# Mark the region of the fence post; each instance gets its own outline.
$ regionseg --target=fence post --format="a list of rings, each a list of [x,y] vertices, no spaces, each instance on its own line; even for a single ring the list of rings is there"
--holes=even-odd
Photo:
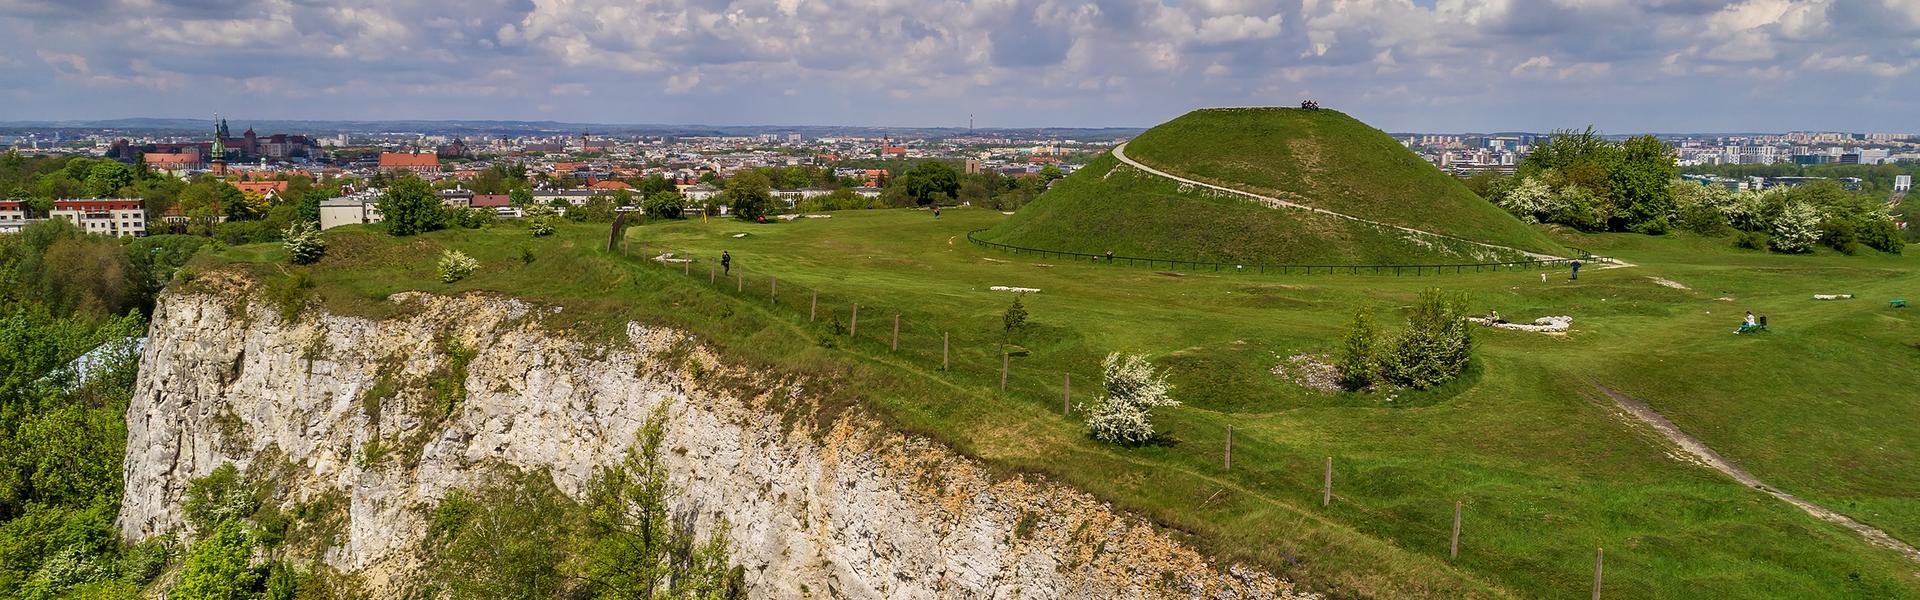
[[[893,319],[893,330],[890,350],[897,351],[898,345],[898,339],[900,328],[900,315],[896,314]]]
[[[770,297],[777,303],[777,277],[770,277]]]
[[[947,332],[943,332],[942,365],[942,370],[946,371],[950,370],[949,335]]]
[[[852,308],[849,327],[850,331],[849,336],[853,337],[857,336],[857,327],[858,303],[853,303]]]
[[[1323,485],[1323,507],[1330,507],[1331,495],[1332,474],[1333,461],[1332,456],[1327,456],[1325,463],[1325,467]]]
[[[1009,359],[1009,353],[1003,350],[1003,364],[1000,381],[1000,390],[1003,394],[1006,390],[1008,377]]]
[[[683,263],[683,276],[690,275],[690,260]]]
[[[1603,577],[1603,565],[1604,553],[1603,548],[1596,547],[1596,553],[1593,588],[1591,596],[1592,600],[1599,600],[1601,594]]]
[[[1064,373],[1063,388],[1063,416],[1070,415],[1071,383],[1071,377],[1070,373]]]
[[[717,272],[716,267],[710,266],[710,285],[713,285],[717,280]]]
[[[1224,468],[1230,471],[1232,462],[1233,434],[1233,430],[1232,425],[1226,425],[1225,441]]]
[[[817,292],[813,292],[811,296],[809,316],[809,322],[815,322],[817,315]]]
[[[744,288],[744,271],[743,274],[737,277],[737,281],[736,292],[743,292]]]
[[[1461,531],[1462,519],[1462,502],[1456,501],[1450,547],[1450,559],[1458,559],[1459,541]]]

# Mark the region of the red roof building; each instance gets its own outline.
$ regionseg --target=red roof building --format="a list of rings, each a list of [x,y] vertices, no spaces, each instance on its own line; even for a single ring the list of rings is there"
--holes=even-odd
[[[145,236],[147,217],[143,201],[139,199],[101,199],[97,200],[56,200],[50,217],[66,219],[89,233],[122,237]]]
[[[253,192],[269,197],[276,197],[285,193],[288,186],[288,181],[242,181],[238,182],[231,182],[232,186],[244,193]]]
[[[440,173],[441,169],[438,155],[431,153],[412,153],[382,152],[379,157],[379,169],[387,170],[409,171],[420,174]]]
[[[470,202],[470,206],[474,208],[499,208],[511,206],[511,200],[509,195],[501,194],[481,194],[473,196]]]
[[[590,185],[590,189],[599,190],[624,190],[631,189],[630,185],[622,181],[616,180],[600,180],[594,182]]]

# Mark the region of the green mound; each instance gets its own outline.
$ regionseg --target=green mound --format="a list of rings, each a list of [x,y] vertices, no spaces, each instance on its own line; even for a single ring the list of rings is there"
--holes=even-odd
[[[1569,252],[1543,234],[1482,199],[1384,133],[1335,110],[1273,109],[1201,109],[1149,130],[1124,147],[1128,158],[1176,175],[1370,220],[1493,245],[1564,256]],[[1189,186],[1128,167],[1110,156],[1101,158],[1058,184],[1006,222],[980,236],[989,241],[1034,248],[1179,259],[1276,264],[1424,264],[1522,259],[1521,254],[1297,209],[1273,208],[1242,196]]]

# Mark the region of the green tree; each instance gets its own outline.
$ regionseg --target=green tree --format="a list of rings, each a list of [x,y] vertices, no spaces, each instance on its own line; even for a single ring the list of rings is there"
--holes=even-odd
[[[661,453],[668,404],[657,406],[637,435],[637,439],[620,464],[603,469],[589,486],[587,498],[588,534],[593,540],[587,552],[583,576],[603,598],[694,598],[720,600],[745,597],[742,571],[730,566],[725,540],[728,526],[721,521],[705,543],[699,541],[688,525],[671,518],[666,503],[677,492],[668,481]]]
[[[408,236],[445,228],[445,214],[442,203],[424,180],[412,175],[406,175],[394,180],[379,199],[378,206],[389,234],[396,236]]]
[[[743,171],[728,179],[721,200],[726,204],[737,219],[746,220],[757,220],[770,212],[772,205],[771,186],[765,175],[752,171]]]
[[[533,204],[534,198],[531,189],[522,187],[512,189],[508,194],[510,203],[513,207],[525,208]]]
[[[908,171],[899,179],[897,185],[903,186],[905,193],[921,206],[931,205],[937,202],[954,198],[960,187],[958,171],[950,164],[940,161],[923,161]]]
[[[1340,374],[1340,385],[1349,390],[1365,389],[1376,381],[1379,369],[1377,353],[1378,333],[1371,309],[1362,307],[1355,311],[1342,341],[1336,364]]]
[[[1467,322],[1467,303],[1464,294],[1446,294],[1437,289],[1428,289],[1421,293],[1408,320],[1406,329],[1391,341],[1380,361],[1381,373],[1387,381],[1400,386],[1415,389],[1427,389],[1452,380],[1462,373],[1470,361],[1473,342],[1472,331]]]
[[[136,178],[136,172],[125,164],[111,160],[93,161],[85,180],[86,193],[93,198],[107,198],[114,197],[120,189],[132,185]]]
[[[1621,220],[1624,229],[1638,233],[1661,234],[1670,228],[1669,218],[1677,211],[1671,186],[1678,175],[1673,148],[1651,135],[1645,135],[1628,139],[1621,147],[1622,159],[1611,175],[1610,184],[1614,205],[1620,209],[1616,216]]]
[[[222,522],[213,528],[210,534],[192,546],[178,583],[167,596],[172,600],[251,600],[261,577],[250,566],[254,543],[253,537],[241,520],[233,519]]]
[[[648,216],[656,218],[676,219],[683,218],[687,200],[680,193],[673,191],[657,191],[647,196],[643,203],[643,209]]]

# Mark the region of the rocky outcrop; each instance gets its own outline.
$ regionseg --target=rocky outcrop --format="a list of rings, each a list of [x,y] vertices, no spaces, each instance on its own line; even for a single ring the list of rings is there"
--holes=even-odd
[[[702,532],[724,517],[734,559],[744,567],[753,597],[936,598],[1294,597],[1291,586],[1261,571],[1219,566],[1156,527],[1076,490],[1035,477],[998,475],[932,441],[891,431],[854,411],[812,411],[804,381],[766,380],[733,368],[682,332],[628,324],[624,341],[595,343],[555,333],[540,325],[541,307],[489,296],[396,295],[402,316],[378,320],[308,311],[290,322],[251,298],[243,280],[164,295],[154,315],[128,422],[127,490],[118,523],[125,537],[138,539],[182,528],[181,503],[188,481],[228,462],[284,461],[282,487],[290,501],[345,493],[350,506],[345,536],[324,555],[331,566],[358,574],[382,596],[396,595],[419,566],[426,511],[450,489],[477,485],[492,465],[548,470],[561,490],[576,495],[598,467],[618,461],[652,410],[672,410],[663,447],[678,494],[675,509],[691,515]],[[450,413],[421,409],[451,401]]]

